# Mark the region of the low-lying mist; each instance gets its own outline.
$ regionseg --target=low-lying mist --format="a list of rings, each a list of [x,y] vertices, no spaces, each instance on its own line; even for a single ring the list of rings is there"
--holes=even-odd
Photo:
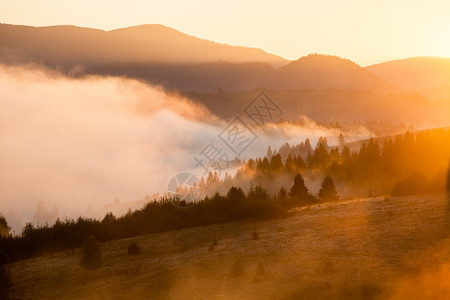
[[[135,80],[117,77],[100,77],[92,76],[75,79],[66,77],[56,72],[33,66],[8,67],[0,65],[0,161],[3,171],[0,175],[0,210],[17,234],[27,222],[52,222],[58,217],[76,217],[80,215],[103,217],[104,206],[115,202],[125,204],[166,191],[169,180],[179,172],[189,171],[201,178],[204,170],[196,166],[194,158],[212,141],[226,152],[230,160],[235,156],[218,137],[230,121],[217,118],[204,107],[173,93],[167,93],[160,88],[151,86]],[[306,118],[302,125],[274,124],[253,128],[258,137],[240,156],[244,159],[265,154],[268,146],[278,147],[284,142],[297,143],[309,137],[314,144],[319,136],[327,136],[332,145],[339,133],[336,129],[326,128]],[[371,136],[369,131],[362,127],[354,132],[345,132],[348,141]],[[242,110],[235,113],[246,121]],[[248,103],[242,103],[243,109]]]

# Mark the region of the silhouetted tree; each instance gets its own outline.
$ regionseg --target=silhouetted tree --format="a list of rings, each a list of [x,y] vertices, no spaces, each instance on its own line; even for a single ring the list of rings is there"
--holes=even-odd
[[[283,187],[285,186],[282,186],[279,191],[277,196],[279,200],[286,200],[288,198],[288,194],[285,188]]]
[[[3,237],[8,237],[11,228],[9,227],[5,217],[0,213],[0,238]]]
[[[294,183],[290,191],[290,197],[295,200],[303,202],[307,200],[309,196],[308,194],[308,190],[304,182],[304,180],[301,174],[299,172],[294,178]]]
[[[319,191],[318,196],[321,201],[336,201],[339,199],[335,185],[331,177],[327,176],[326,176],[323,181],[321,187]]]
[[[249,159],[247,163],[247,165],[248,169],[253,171],[253,169],[254,171],[256,167],[255,162],[253,159]]]
[[[313,148],[312,150],[312,146],[309,138],[308,137],[305,141],[304,146],[305,151],[304,149],[304,151],[305,153],[312,152]]]
[[[280,153],[276,155],[272,156],[270,163],[270,171],[273,173],[278,173],[282,171],[283,169],[283,164]]]
[[[289,154],[287,158],[285,163],[285,167],[284,171],[287,173],[291,174],[295,172],[296,167],[293,159],[292,158],[291,154]]]
[[[298,172],[299,169],[300,170],[304,169],[306,166],[305,162],[301,156],[302,155],[297,155],[299,156],[295,157],[294,162],[295,166]]]
[[[244,202],[246,197],[244,191],[239,187],[231,187],[227,194],[227,199],[233,202]]]
[[[270,199],[270,195],[268,194],[266,189],[261,185],[257,185],[251,187],[248,193],[248,199],[250,200],[266,202],[267,203]]]
[[[338,144],[340,148],[344,147],[345,143],[345,141],[344,137],[342,133],[341,132],[338,138]]]
[[[271,148],[269,145],[267,152],[266,157],[270,159],[271,158],[273,153]]]

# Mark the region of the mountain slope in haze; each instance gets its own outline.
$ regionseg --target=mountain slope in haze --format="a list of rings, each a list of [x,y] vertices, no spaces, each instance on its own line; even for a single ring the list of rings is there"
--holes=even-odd
[[[275,67],[279,67],[287,63],[285,59],[265,52],[261,49],[231,46],[200,39],[183,33],[171,28],[156,24],[131,27],[108,31],[72,26],[60,26],[38,27],[0,24],[0,57],[4,60],[24,62],[30,61],[66,67],[81,66],[94,66],[100,64],[123,62],[167,62],[177,64],[188,64],[221,60],[238,63],[247,62],[263,62],[268,63]]]
[[[328,90],[278,91],[272,90],[267,92],[269,96],[283,111],[282,118],[287,121],[300,120],[305,116],[313,120],[328,123],[335,122],[352,124],[356,121],[376,120],[381,121],[389,121],[395,124],[402,122],[408,125],[412,123],[418,128],[448,126],[450,122],[450,101],[433,101],[418,95],[402,95],[392,94],[386,95],[364,92],[337,90]],[[186,97],[203,105],[215,115],[230,120],[258,95],[260,91],[255,91],[211,93],[189,92],[181,93]]]
[[[350,61],[339,57],[313,54],[302,58],[276,70],[267,63],[245,63],[237,64],[221,61],[211,63],[184,65],[146,63],[131,63],[109,64],[95,67],[87,70],[88,74],[95,74],[121,76],[125,76],[142,79],[152,84],[160,85],[167,89],[183,91],[214,92],[220,88],[227,91],[248,91],[258,88],[263,88],[277,90],[299,90],[312,89],[316,90],[331,89],[366,91],[379,94],[394,93],[398,90],[380,78]]]
[[[282,58],[265,52],[259,49],[223,45],[189,36],[174,29],[160,25],[144,25],[108,31],[70,26],[35,27],[0,24],[0,60],[8,63],[32,62],[58,68],[70,72],[75,69],[77,74],[93,74],[126,76],[136,78],[174,90],[208,92],[217,91],[219,87],[225,90],[234,91],[251,90],[257,88],[263,88],[281,90],[292,89],[296,90],[309,89],[337,89],[366,91],[380,93],[391,93],[397,90],[391,85],[352,62],[335,56],[309,55],[291,63]]]
[[[366,67],[366,69],[407,92],[420,94],[435,99],[450,99],[450,58],[432,57],[416,57],[412,58],[391,61]]]
[[[217,62],[187,65],[178,65],[166,63],[128,63],[108,64],[91,68],[86,70],[87,74],[95,75],[116,76],[124,76],[143,80],[154,85],[159,85],[169,90],[208,92],[216,92],[219,88],[230,91],[241,91],[251,90],[257,88],[271,88],[275,86],[273,79],[275,74],[273,67],[267,63],[252,62],[235,64],[223,61],[217,61]]]
[[[378,92],[382,93],[395,92],[396,89],[382,79],[349,60],[340,58],[335,56],[312,54],[291,63],[277,70],[278,84],[278,89],[288,90],[291,89],[321,89],[334,88],[348,90],[354,90]]]

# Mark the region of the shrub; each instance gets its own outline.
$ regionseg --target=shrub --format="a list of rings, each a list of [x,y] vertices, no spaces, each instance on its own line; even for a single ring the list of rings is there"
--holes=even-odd
[[[81,264],[85,269],[90,270],[97,270],[101,266],[102,262],[102,255],[99,243],[94,236],[90,235],[85,240],[81,249]]]
[[[127,249],[128,255],[132,256],[133,255],[137,255],[141,253],[141,249],[139,245],[135,242],[134,241],[129,245],[128,245]]]

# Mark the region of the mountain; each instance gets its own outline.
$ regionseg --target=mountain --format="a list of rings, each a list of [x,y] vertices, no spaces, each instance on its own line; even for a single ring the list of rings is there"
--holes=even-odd
[[[270,90],[266,93],[282,110],[282,118],[289,121],[302,119],[301,115],[326,124],[338,122],[342,124],[355,124],[369,120],[387,121],[397,125],[401,122],[409,126],[412,122],[417,128],[449,126],[450,122],[450,101],[433,101],[419,95],[385,94],[387,95],[357,91],[333,90]],[[194,101],[202,104],[215,115],[225,119],[232,120],[249,103],[261,92],[255,89],[254,91],[234,92],[225,91],[218,93],[183,92],[182,94]],[[374,131],[388,133],[392,130],[388,127],[366,125]],[[396,126],[392,126],[393,131],[397,130]],[[400,129],[406,131],[407,127]]]
[[[432,57],[416,57],[406,59],[390,61],[366,67],[366,69],[398,87],[407,93],[415,93],[423,95],[433,99],[450,99],[450,58]]]
[[[389,84],[382,79],[349,60],[340,58],[335,56],[312,54],[290,63],[277,71],[278,84],[277,88],[285,90],[294,89],[324,89],[331,88],[349,90],[369,91],[380,93],[396,92],[395,86]]]
[[[138,26],[108,31],[72,26],[60,26],[38,27],[0,24],[0,58],[11,62],[37,62],[52,66],[57,66],[70,68],[75,66],[90,67],[102,64],[126,62],[165,62],[173,64],[189,64],[211,62],[222,60],[235,63],[252,62],[262,62],[267,63],[275,67],[279,67],[287,63],[285,59],[256,48],[238,47],[221,44],[193,37],[166,26],[154,24]]]
[[[231,63],[223,61],[199,64],[179,65],[164,63],[147,63],[143,62],[107,64],[88,69],[86,73],[93,74],[123,76],[142,79],[152,84],[160,85],[167,89],[183,91],[216,92],[219,88],[228,91],[248,91],[258,88],[263,88],[276,90],[335,89],[358,91],[366,91],[380,94],[393,93],[397,91],[395,87],[351,61],[334,56],[312,54],[302,58],[276,70],[269,63]]]
[[[187,64],[180,65],[165,63],[147,63],[143,62],[108,64],[95,67],[86,70],[86,73],[93,75],[124,76],[145,80],[145,81],[154,85],[159,85],[169,90],[209,92],[216,92],[220,87],[224,90],[233,91],[251,90],[257,88],[268,88],[273,86],[273,82],[269,81],[274,77],[275,72],[272,66],[268,63],[253,62],[247,63],[233,63],[222,61],[215,62],[185,65]]]

